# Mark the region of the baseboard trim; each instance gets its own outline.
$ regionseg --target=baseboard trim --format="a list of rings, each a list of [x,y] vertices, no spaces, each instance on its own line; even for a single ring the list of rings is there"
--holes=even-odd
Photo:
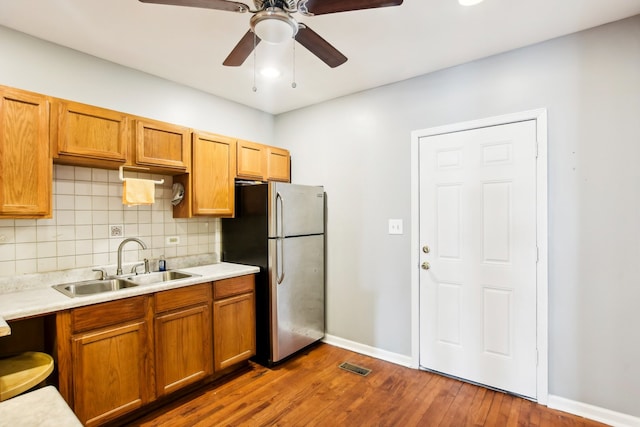
[[[409,356],[402,355],[366,345],[348,340],[332,335],[326,334],[322,341],[328,344],[332,345],[372,357],[393,363],[399,365],[412,368],[412,358]]]
[[[617,427],[640,427],[640,418],[599,407],[557,396],[549,394],[547,407],[569,413]]]

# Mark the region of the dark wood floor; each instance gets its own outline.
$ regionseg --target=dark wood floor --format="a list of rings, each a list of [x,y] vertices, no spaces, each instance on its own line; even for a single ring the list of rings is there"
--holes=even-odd
[[[271,370],[256,364],[226,382],[209,385],[129,425],[144,427],[158,426],[402,426],[602,426],[602,424],[548,408],[526,400],[430,373],[410,369],[325,344],[321,345]],[[373,370],[368,376],[364,377],[339,369],[338,365],[345,361]]]

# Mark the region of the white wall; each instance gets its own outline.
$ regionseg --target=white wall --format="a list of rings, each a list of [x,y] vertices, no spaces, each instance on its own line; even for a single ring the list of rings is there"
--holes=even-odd
[[[50,43],[26,35],[0,26],[0,84],[36,92],[186,126],[205,131],[271,144],[273,140],[273,116],[269,114],[181,85]],[[194,65],[185,63],[185,67]]]
[[[640,332],[640,169],[637,164],[640,157],[640,16],[555,40],[277,116],[275,131],[278,144],[292,149],[293,180],[301,183],[324,184],[328,195],[327,328],[332,335],[404,355],[410,355],[410,269],[419,267],[410,265],[410,134],[412,130],[545,107],[549,110],[549,216],[550,394],[640,417]],[[387,235],[387,219],[403,218],[406,233],[402,236]]]

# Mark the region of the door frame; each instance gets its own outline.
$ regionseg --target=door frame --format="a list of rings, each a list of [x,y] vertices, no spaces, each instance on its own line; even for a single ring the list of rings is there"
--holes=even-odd
[[[420,138],[530,120],[536,120],[537,157],[536,162],[536,235],[538,250],[538,260],[536,268],[536,335],[538,358],[536,381],[537,402],[546,405],[548,400],[548,206],[547,137],[547,108],[533,110],[456,123],[412,131],[411,137],[411,303],[412,368],[419,369],[419,343],[420,339],[419,322],[419,274],[420,270],[419,259],[420,248],[419,233],[419,167],[419,144]]]

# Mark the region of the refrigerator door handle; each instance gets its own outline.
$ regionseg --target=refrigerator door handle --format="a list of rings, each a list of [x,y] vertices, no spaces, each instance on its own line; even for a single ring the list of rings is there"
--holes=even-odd
[[[284,266],[284,235],[285,237],[284,228],[284,200],[281,194],[277,191],[276,198],[276,255],[275,253],[276,260],[276,279],[278,285],[282,283],[285,277]],[[280,220],[280,233],[278,233],[277,220],[279,214]],[[280,202],[280,206],[278,209],[278,199]]]
[[[276,237],[281,238],[285,238],[284,225],[284,200],[280,192],[277,192],[276,197]],[[278,224],[277,222],[278,216],[279,213],[280,225],[280,233],[278,233]],[[278,208],[278,199],[280,202],[280,208]]]

